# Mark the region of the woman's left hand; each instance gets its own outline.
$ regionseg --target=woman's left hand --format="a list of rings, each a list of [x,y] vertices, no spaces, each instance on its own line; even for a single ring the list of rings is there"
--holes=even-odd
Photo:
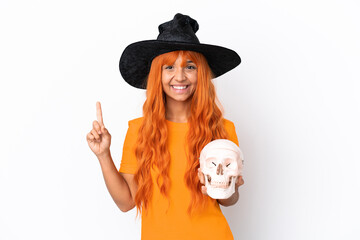
[[[204,195],[207,195],[207,190],[205,184],[205,179],[204,175],[201,170],[202,169],[198,168],[198,177],[200,181],[200,183],[204,186],[201,186],[201,190]],[[238,187],[244,184],[244,180],[243,180],[242,176],[238,176],[236,181],[235,184],[235,192],[238,191]]]

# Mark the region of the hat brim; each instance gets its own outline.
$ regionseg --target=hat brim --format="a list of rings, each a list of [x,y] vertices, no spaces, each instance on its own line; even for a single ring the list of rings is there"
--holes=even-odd
[[[120,72],[125,81],[132,86],[142,89],[146,89],[147,76],[150,70],[152,60],[157,56],[165,53],[180,50],[188,50],[202,53],[206,58],[215,78],[233,69],[241,63],[241,58],[236,52],[230,49],[214,45],[189,43],[169,41],[151,40],[147,40],[145,41],[135,42],[126,47],[121,56],[119,64]]]

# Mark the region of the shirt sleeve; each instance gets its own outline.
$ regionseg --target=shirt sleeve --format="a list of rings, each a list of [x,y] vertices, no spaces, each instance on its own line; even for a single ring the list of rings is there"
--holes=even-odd
[[[224,124],[226,132],[227,130],[228,135],[228,139],[235,143],[235,144],[239,146],[239,144],[236,132],[234,123],[228,120],[225,120],[225,124]]]
[[[128,124],[129,125],[124,142],[121,162],[119,172],[132,174],[136,174],[135,173],[137,169],[137,160],[135,154],[135,145],[137,138],[139,126],[138,128],[137,124],[133,121],[129,121]]]

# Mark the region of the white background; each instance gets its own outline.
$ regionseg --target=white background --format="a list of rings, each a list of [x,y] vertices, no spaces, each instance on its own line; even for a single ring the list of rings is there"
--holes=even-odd
[[[135,209],[125,214],[118,210],[106,189],[97,159],[87,145],[86,136],[96,118],[96,100],[102,103],[104,122],[112,135],[111,151],[115,164],[119,167],[128,120],[141,116],[145,92],[131,87],[124,82],[118,70],[118,62],[123,49],[132,42],[157,38],[158,24],[171,20],[177,12],[189,15],[198,21],[200,28],[197,34],[201,42],[228,47],[238,52],[243,62],[235,69],[214,81],[227,118],[235,123],[240,144],[245,156],[245,183],[240,189],[240,199],[237,205],[222,209],[237,240],[310,240],[360,239],[359,222],[360,209],[359,178],[360,91],[359,76],[360,53],[359,2],[354,0],[322,0],[182,1],[49,1],[1,0],[0,5],[0,137],[0,239],[140,239],[140,221],[135,221]]]

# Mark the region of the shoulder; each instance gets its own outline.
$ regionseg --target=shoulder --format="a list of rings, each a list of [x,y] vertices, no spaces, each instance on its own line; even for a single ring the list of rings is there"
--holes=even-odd
[[[224,118],[223,120],[224,126],[226,130],[230,129],[235,128],[235,126],[233,122],[229,120]]]
[[[128,121],[129,128],[130,127],[140,127],[140,126],[142,123],[144,119],[144,117],[138,117],[140,118],[136,118]]]
[[[239,146],[239,144],[236,132],[234,123],[233,122],[229,120],[224,118],[223,120],[224,124],[225,131],[226,131],[228,135],[228,139],[232,141]]]
[[[136,118],[128,121],[128,126],[127,135],[136,135],[138,132],[140,128],[143,121],[143,117],[138,117],[140,118]]]

